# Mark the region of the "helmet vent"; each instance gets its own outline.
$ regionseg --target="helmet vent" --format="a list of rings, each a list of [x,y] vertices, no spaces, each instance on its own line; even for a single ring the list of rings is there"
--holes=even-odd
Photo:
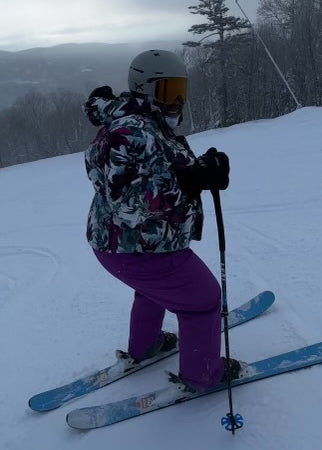
[[[135,72],[136,71],[140,73],[144,73],[144,70],[141,70],[131,66],[131,70],[132,68]]]

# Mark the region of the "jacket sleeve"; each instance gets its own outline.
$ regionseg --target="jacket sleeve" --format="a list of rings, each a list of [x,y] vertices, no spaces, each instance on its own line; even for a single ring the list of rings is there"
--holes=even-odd
[[[187,195],[189,200],[199,198],[202,190],[200,186],[199,179],[203,177],[202,169],[199,163],[198,159],[194,154],[184,136],[177,136],[177,141],[182,145],[183,149],[175,153],[172,166],[176,175],[179,186],[182,191]]]
[[[165,146],[165,151],[167,159],[171,165],[171,169],[175,171],[182,170],[191,167],[196,163],[197,159],[194,154],[186,140],[183,136],[180,136],[175,139],[176,144],[172,147]]]
[[[124,99],[113,99],[109,100],[98,97],[91,97],[83,106],[83,110],[92,124],[96,126],[100,126],[105,125],[110,126],[111,122],[118,117],[122,117],[125,113],[124,109],[127,105],[128,101]]]
[[[105,126],[110,126],[113,120],[118,119],[131,114],[135,114],[140,112],[141,106],[137,103],[136,99],[131,97],[125,96],[121,96],[119,97],[109,98],[95,97],[91,97],[83,106],[83,110],[92,124],[96,126],[107,125]]]
[[[145,142],[140,140],[130,127],[120,127],[109,132],[109,156],[105,175],[110,198],[115,202],[124,201],[131,189],[132,194],[137,189],[142,180],[142,176],[146,171],[144,162],[145,152]]]

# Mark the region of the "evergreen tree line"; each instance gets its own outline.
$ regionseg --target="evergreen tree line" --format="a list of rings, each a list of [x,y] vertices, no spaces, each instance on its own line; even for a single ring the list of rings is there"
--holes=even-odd
[[[185,43],[184,57],[191,70],[191,107],[196,132],[219,126],[226,126],[250,120],[275,117],[294,110],[297,106],[288,89],[282,80],[259,39],[258,34],[274,58],[301,106],[322,105],[322,0],[260,0],[255,28],[251,28],[246,20],[230,16],[224,0],[202,0],[198,6],[189,7],[191,13],[201,15],[206,19],[205,23],[192,26],[189,31],[193,34],[195,39]]]
[[[255,33],[246,20],[231,16],[224,0],[200,0],[198,5],[189,7],[190,13],[204,16],[205,23],[191,26],[190,31],[194,39],[186,43],[182,55],[190,72],[190,103],[193,128],[185,132],[198,132],[217,127],[263,118],[275,117],[294,110],[297,105],[274,67],[257,36],[258,32],[272,54],[302,106],[322,105],[322,0],[260,0]],[[81,108],[85,100],[81,94],[65,91],[48,94],[32,92],[18,99],[14,106],[0,113],[0,167],[70,153],[83,151],[98,130],[89,124]]]

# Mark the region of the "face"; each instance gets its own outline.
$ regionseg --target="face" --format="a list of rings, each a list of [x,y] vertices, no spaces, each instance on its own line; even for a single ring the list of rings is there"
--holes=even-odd
[[[182,112],[183,107],[183,103],[178,101],[179,100],[175,100],[175,102],[169,105],[166,105],[164,112],[165,115],[171,117],[178,117]]]

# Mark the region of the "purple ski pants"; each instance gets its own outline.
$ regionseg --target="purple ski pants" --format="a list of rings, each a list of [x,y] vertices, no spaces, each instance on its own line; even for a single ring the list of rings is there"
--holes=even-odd
[[[135,290],[135,296],[131,314],[129,345],[129,352],[132,357],[140,360],[144,358],[148,349],[155,347],[162,337],[161,330],[166,309],[176,314],[179,328],[180,351],[179,362],[180,374],[187,383],[199,390],[204,390],[214,386],[221,380],[224,370],[223,360],[220,356],[221,344],[221,289],[215,277],[199,257],[190,248],[171,253],[116,254],[94,251],[95,255],[106,270],[111,274]]]

